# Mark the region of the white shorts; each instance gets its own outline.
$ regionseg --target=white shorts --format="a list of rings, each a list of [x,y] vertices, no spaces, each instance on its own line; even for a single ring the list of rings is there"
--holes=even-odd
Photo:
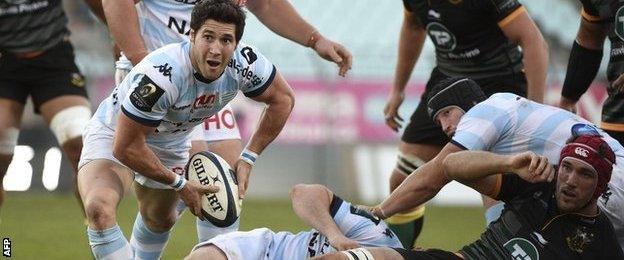
[[[624,166],[616,166],[613,168],[611,180],[609,183],[608,189],[598,200],[598,205],[611,221],[615,231],[616,236],[621,247],[624,251]]]
[[[209,142],[234,139],[241,139],[240,131],[236,122],[235,115],[229,103],[216,114],[204,120],[203,123],[195,127],[191,133],[191,140],[195,141],[198,140],[203,140]]]
[[[91,120],[85,129],[83,136],[83,146],[78,166],[79,169],[86,164],[94,160],[101,159],[109,160],[117,163],[123,165],[122,163],[113,156],[113,130],[95,120]],[[184,174],[184,168],[188,160],[188,147],[181,147],[177,149],[168,148],[164,149],[152,146],[150,148],[167,168],[180,175]],[[169,186],[155,181],[135,172],[135,181],[140,184],[147,187],[157,189],[172,189]]]

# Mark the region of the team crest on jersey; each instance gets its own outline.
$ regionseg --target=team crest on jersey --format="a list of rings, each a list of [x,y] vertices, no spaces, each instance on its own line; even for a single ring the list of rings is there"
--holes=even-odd
[[[135,107],[141,111],[147,112],[151,112],[153,107],[161,96],[164,94],[164,90],[161,88],[152,80],[146,75],[144,75],[138,85],[131,94],[129,98],[131,102]]]
[[[622,40],[624,40],[624,6],[621,6],[618,10],[615,15],[615,22],[614,20],[615,25],[615,29],[614,29],[617,36]]]
[[[566,243],[570,250],[574,251],[580,254],[582,254],[586,247],[593,241],[594,235],[594,234],[589,232],[586,227],[580,226],[582,227],[577,227],[575,233],[570,236],[566,237]]]
[[[503,245],[506,250],[510,253],[511,259],[516,260],[539,260],[539,254],[536,247],[531,242],[526,239],[522,238],[513,238],[507,242]]]
[[[193,104],[193,109],[200,109],[213,107],[215,103],[218,93],[216,94],[204,94],[196,98]]]
[[[443,51],[449,52],[454,50],[457,44],[456,38],[443,24],[436,22],[430,22],[426,28],[427,32],[433,41],[437,49]]]
[[[72,73],[71,83],[75,86],[78,87],[83,87],[85,86],[85,82],[83,76],[78,73]]]

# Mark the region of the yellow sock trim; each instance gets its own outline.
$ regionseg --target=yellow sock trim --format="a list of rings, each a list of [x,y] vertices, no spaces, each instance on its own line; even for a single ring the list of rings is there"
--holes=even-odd
[[[420,206],[408,213],[398,213],[389,218],[385,220],[388,224],[392,224],[397,225],[404,224],[415,220],[420,218],[424,216],[425,210],[425,206],[423,205],[421,206]]]

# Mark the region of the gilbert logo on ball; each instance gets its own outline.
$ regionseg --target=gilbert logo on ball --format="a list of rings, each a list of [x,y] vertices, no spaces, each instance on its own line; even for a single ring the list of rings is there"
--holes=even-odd
[[[204,185],[214,185],[219,187],[220,189],[217,193],[213,193],[202,196],[201,201],[202,213],[205,218],[217,227],[226,227],[232,225],[238,218],[240,214],[240,205],[238,195],[238,187],[234,176],[234,172],[224,159],[213,153],[207,151],[194,154],[186,165],[186,178],[190,181],[196,181]]]

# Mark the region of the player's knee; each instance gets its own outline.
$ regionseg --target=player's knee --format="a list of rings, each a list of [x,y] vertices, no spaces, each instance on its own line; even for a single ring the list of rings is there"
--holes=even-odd
[[[163,215],[157,214],[141,214],[145,224],[151,231],[156,232],[164,232],[169,231],[173,227],[177,220],[177,215],[174,211],[170,214],[161,214]]]
[[[329,191],[325,186],[318,184],[295,184],[290,190],[290,196],[292,200],[310,195],[310,193],[314,193],[325,192]]]
[[[103,229],[109,227],[114,224],[115,220],[115,203],[99,198],[86,198],[84,207],[87,218],[92,228],[99,229]]]
[[[185,260],[199,260],[203,259],[220,260],[227,260],[227,256],[217,247],[213,245],[210,245],[206,246],[200,247],[194,250],[186,257],[185,256]]]
[[[79,105],[66,108],[60,111],[53,116],[50,122],[50,128],[54,134],[59,144],[63,146],[68,141],[81,136],[91,117],[91,109],[88,107]]]

